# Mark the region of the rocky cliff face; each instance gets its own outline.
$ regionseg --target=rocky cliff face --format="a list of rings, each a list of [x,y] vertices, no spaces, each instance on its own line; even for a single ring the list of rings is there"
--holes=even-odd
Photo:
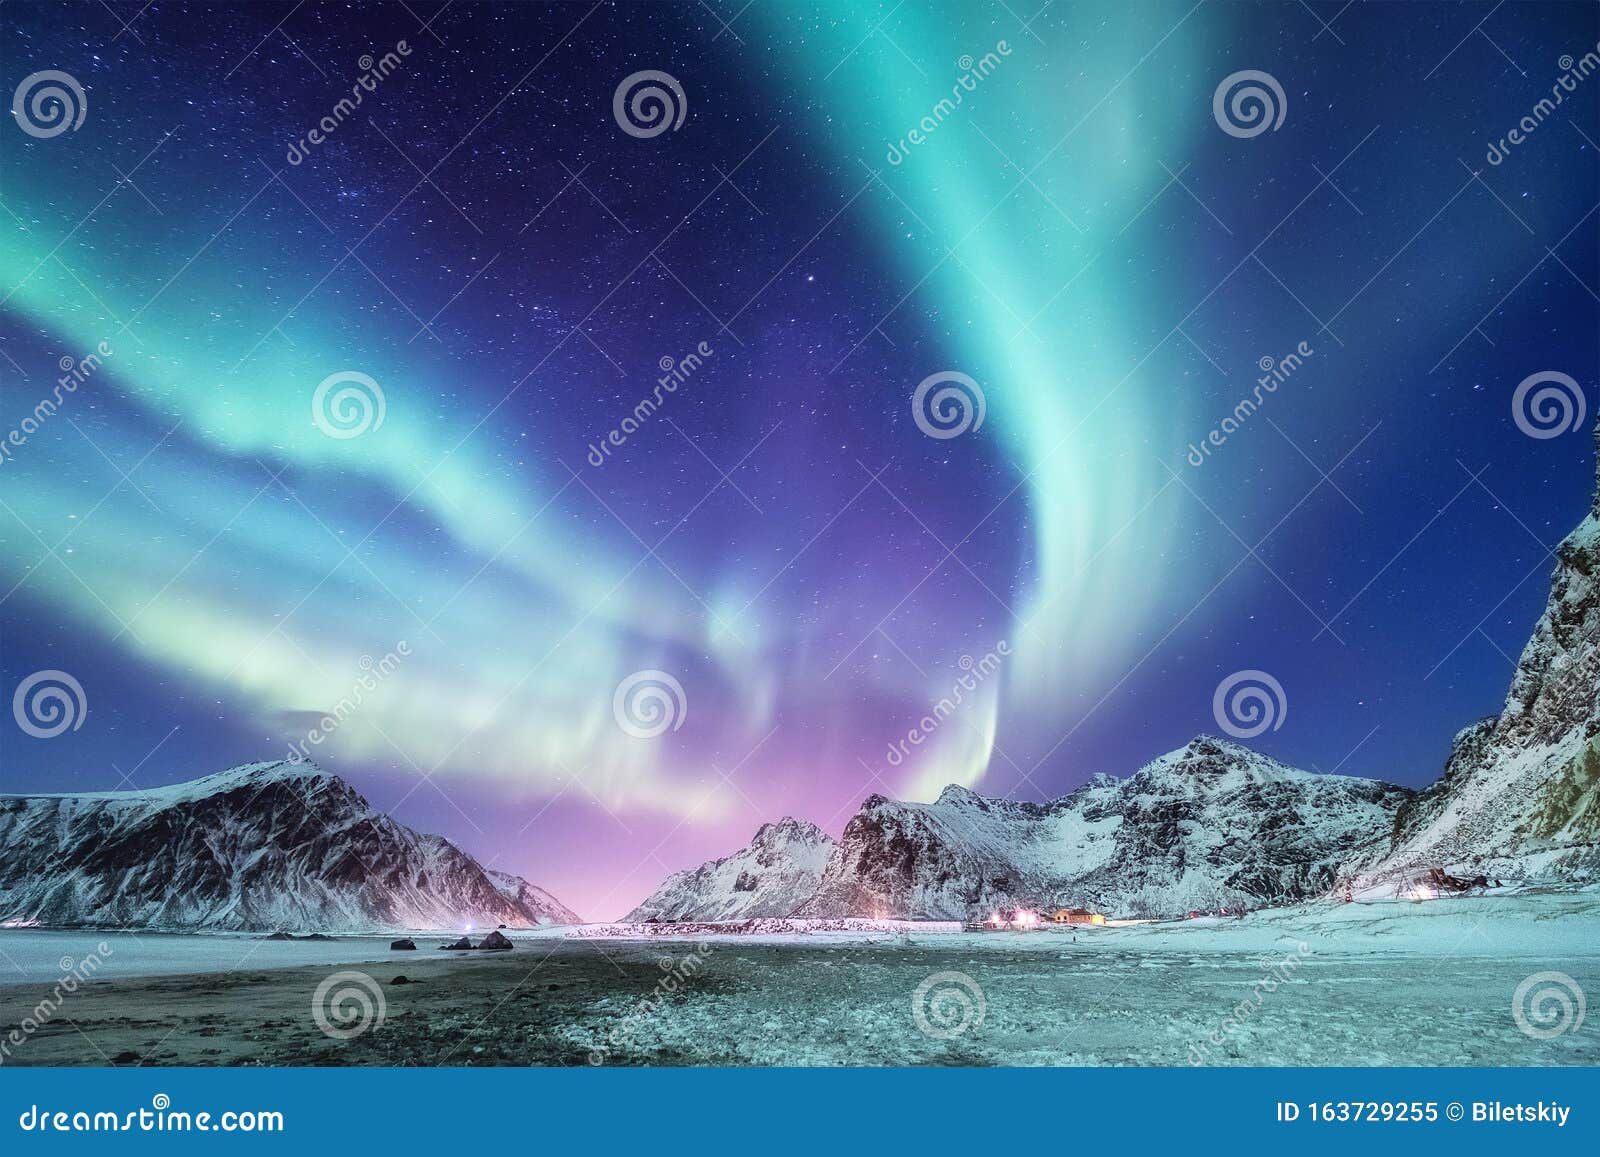
[[[1082,905],[1122,916],[1167,916],[1197,908],[1250,907],[1299,900],[1326,892],[1350,849],[1390,830],[1396,811],[1412,794],[1405,789],[1369,780],[1302,772],[1223,740],[1203,736],[1122,780],[1102,775],[1063,799],[1040,805],[986,798],[952,786],[933,804],[902,803],[873,795],[848,825],[814,895],[798,909],[797,915],[935,918],[971,918],[1005,906]]]
[[[786,817],[778,823],[763,825],[747,847],[731,855],[670,876],[648,899],[625,917],[625,921],[717,921],[789,916],[814,893],[835,844],[825,833],[810,823]]]
[[[1561,543],[1546,606],[1521,656],[1502,712],[1462,731],[1455,739],[1444,776],[1401,810],[1390,840],[1379,854],[1354,857],[1350,869],[1367,885],[1429,868],[1522,881],[1592,880],[1600,875],[1600,483],[1599,479],[1590,515]]]
[[[36,922],[48,926],[105,926],[177,929],[335,931],[453,928],[469,923],[522,927],[577,920],[565,907],[517,877],[487,873],[474,859],[441,837],[418,833],[373,810],[351,786],[312,765],[279,762],[247,765],[199,780],[149,791],[0,797],[0,921]]]

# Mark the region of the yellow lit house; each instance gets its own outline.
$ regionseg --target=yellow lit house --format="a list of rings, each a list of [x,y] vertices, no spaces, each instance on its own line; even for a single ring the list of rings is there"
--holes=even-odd
[[[1049,916],[1050,922],[1057,924],[1074,924],[1105,925],[1105,915],[1080,908],[1059,908]]]

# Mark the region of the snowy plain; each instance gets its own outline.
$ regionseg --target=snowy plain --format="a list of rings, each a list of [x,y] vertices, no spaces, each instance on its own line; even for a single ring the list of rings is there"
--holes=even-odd
[[[417,956],[428,954],[459,933],[422,932],[405,934],[349,935],[323,940],[273,940],[256,933],[165,933],[126,930],[106,931],[0,929],[0,986],[53,983],[73,968],[87,969],[88,979],[105,980],[288,968],[310,965],[359,964],[391,960],[402,955],[389,949],[392,939],[409,934],[418,944]],[[512,931],[515,941],[564,935],[565,928]]]
[[[116,965],[71,995],[70,1019],[50,1018],[7,1062],[25,1064],[199,1064],[800,1065],[1600,1065],[1600,1012],[1585,1016],[1587,995],[1600,993],[1600,892],[1586,891],[1384,903],[1320,903],[1244,917],[1009,933],[840,931],[667,934],[582,939],[559,927],[514,935],[516,951],[488,954],[439,952],[440,935],[417,936],[417,952],[390,952],[386,936],[279,942],[235,936],[173,936],[11,931],[0,933],[0,965],[19,981],[0,988],[0,1027],[22,1024],[48,992],[64,955],[80,958],[108,936]],[[337,968],[365,972],[386,997],[383,1023],[351,1040],[332,1040],[313,1023],[315,993]],[[1569,999],[1564,1028],[1548,1035],[1527,1031],[1530,1013],[1561,1021],[1560,992]],[[1530,979],[1550,976],[1526,999],[1517,1003]]]

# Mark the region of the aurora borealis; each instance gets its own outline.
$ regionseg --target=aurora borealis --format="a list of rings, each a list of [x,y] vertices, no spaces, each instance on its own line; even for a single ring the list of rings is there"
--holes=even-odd
[[[1036,15],[1002,3],[624,4],[28,4],[0,7],[5,91],[44,69],[70,73],[86,93],[83,124],[47,138],[0,125],[0,430],[17,430],[64,371],[103,347],[100,363],[0,464],[0,649],[6,695],[41,668],[71,672],[88,697],[83,726],[47,740],[0,728],[0,791],[77,791],[152,786],[283,753],[360,684],[373,684],[312,756],[402,819],[542,884],[587,916],[615,916],[672,870],[734,849],[762,822],[792,813],[837,831],[869,791],[930,798],[949,781],[1038,801],[1213,731],[1212,691],[1242,668],[1272,672],[1291,707],[1283,726],[1250,741],[1290,764],[1422,784],[1438,774],[1451,733],[1497,707],[1545,591],[1550,550],[1588,507],[1588,437],[1528,438],[1512,420],[1512,391],[1536,371],[1568,373],[1599,410],[1600,80],[1591,79],[1498,166],[1482,157],[1600,36],[1595,5],[1054,3]],[[1219,81],[1246,68],[1277,77],[1288,105],[1281,126],[1247,138],[1223,132],[1212,112]],[[910,406],[919,382],[952,371],[980,384],[985,421],[955,438],[925,434]],[[678,127],[638,137],[613,115],[619,81],[648,69],[676,78],[688,109]],[[612,711],[618,684],[645,669],[671,674],[687,709],[660,735],[629,734]],[[383,421],[344,438],[312,418],[320,383],[379,388]],[[1313,350],[1201,466],[1185,459],[1276,361]],[[899,766],[884,755],[1000,643],[1003,659]],[[359,80],[400,43],[399,64],[366,89]]]

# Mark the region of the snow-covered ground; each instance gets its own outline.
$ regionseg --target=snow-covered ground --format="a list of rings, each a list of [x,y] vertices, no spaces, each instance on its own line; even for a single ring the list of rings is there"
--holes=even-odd
[[[1174,1064],[1600,1064],[1600,1012],[1586,1005],[1600,990],[1600,891],[1487,896],[1408,903],[1316,904],[1244,917],[1006,933],[911,931],[867,921],[857,930],[784,931],[699,927],[682,936],[571,938],[562,927],[517,934],[514,953],[439,952],[440,935],[418,936],[417,952],[390,952],[385,938],[279,941],[239,936],[163,936],[16,930],[0,932],[0,966],[19,982],[0,988],[0,1029],[28,1024],[69,956],[79,965],[106,942],[103,966],[15,1049],[7,1063],[304,1064]],[[355,967],[385,996],[381,1025],[351,1040],[331,1039],[314,1022],[315,992],[333,973]]]
[[[573,939],[625,939],[763,937],[781,940],[786,937],[811,937],[821,934],[830,934],[860,937],[949,935],[963,933],[965,925],[958,921],[921,921],[857,918],[783,918],[754,918],[732,921],[683,921],[667,923],[640,922],[581,925],[567,930],[566,935]]]
[[[27,929],[0,929],[0,986],[53,983],[69,971],[84,967],[88,979],[117,980],[140,977],[290,968],[308,965],[354,964],[437,954],[437,946],[461,933],[408,933],[418,946],[417,953],[392,952],[389,946],[395,935],[344,936],[329,940],[270,940],[258,934],[178,934],[120,931],[70,931]],[[510,931],[513,941],[563,936],[567,928]]]
[[[1600,995],[1600,893],[1476,897],[1418,902],[1310,905],[1249,916],[1013,933],[793,939],[787,945],[712,936],[700,942],[702,968],[678,993],[642,1015],[639,996],[601,998],[585,1018],[561,1029],[564,1038],[612,1063],[1159,1065],[1600,1065],[1600,1021],[1578,1017],[1590,994]]]
[[[1256,912],[1244,918],[1217,918],[1139,923],[1118,927],[1079,927],[1074,945],[1083,951],[1126,952],[1183,952],[1203,955],[1262,954],[1308,944],[1312,952],[1347,958],[1397,954],[1430,957],[1488,956],[1516,960],[1563,957],[1600,958],[1600,890],[1574,893],[1543,892],[1364,903],[1325,902]],[[990,934],[1010,948],[1050,950],[1059,928],[1042,932]]]
[[[966,933],[958,922],[845,919],[769,919],[734,922],[596,924],[507,931],[518,944],[556,939],[741,941],[945,946],[955,933],[976,951],[1056,953],[1069,944],[1075,953],[1126,954],[1180,952],[1202,955],[1262,954],[1307,943],[1312,950],[1345,958],[1374,955],[1495,956],[1511,959],[1600,956],[1600,891],[1449,898],[1423,902],[1324,903],[1257,912],[1244,919],[1220,918],[1134,923],[1121,926],[1044,926],[1039,931]],[[419,946],[415,957],[388,948],[396,934],[342,936],[331,939],[272,940],[258,934],[0,929],[0,985],[52,982],[62,974],[65,961],[82,962],[98,956],[93,978],[111,979],[378,962],[429,957],[459,932],[405,932]]]
[[[85,984],[17,1050],[8,1063],[514,1064],[886,1065],[891,1064],[1131,1065],[1600,1065],[1600,1012],[1586,1006],[1600,991],[1600,891],[1381,903],[1321,904],[1219,919],[1008,933],[942,933],[880,929],[797,933],[697,930],[693,935],[576,939],[560,928],[519,935],[516,952],[440,953],[437,933],[403,954],[372,938],[279,942],[224,936],[113,938],[117,980]],[[332,972],[354,966],[384,995],[382,1024],[350,1040],[329,1038],[313,1022],[314,995]],[[94,950],[94,934],[5,932],[0,947],[45,981],[56,978],[60,957]],[[44,985],[0,987],[0,1029],[25,1023],[48,993]]]

